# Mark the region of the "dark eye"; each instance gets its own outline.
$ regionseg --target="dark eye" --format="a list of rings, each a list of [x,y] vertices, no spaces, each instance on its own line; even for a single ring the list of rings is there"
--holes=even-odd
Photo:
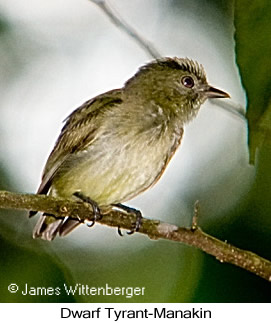
[[[192,77],[188,76],[184,76],[181,80],[182,84],[186,87],[188,88],[192,88],[194,85],[194,81]]]

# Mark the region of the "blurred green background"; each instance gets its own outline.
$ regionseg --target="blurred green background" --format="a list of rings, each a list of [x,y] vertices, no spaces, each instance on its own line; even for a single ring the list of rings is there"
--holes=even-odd
[[[195,200],[200,200],[200,226],[208,233],[241,248],[252,251],[271,260],[271,197],[270,96],[270,48],[269,33],[271,21],[270,3],[266,0],[254,1],[251,5],[244,0],[231,1],[213,0],[151,0],[147,2],[142,0],[111,0],[119,13],[158,48],[163,55],[194,58],[204,65],[210,83],[230,93],[234,104],[246,107],[246,96],[241,84],[246,89],[249,124],[249,137],[245,122],[217,108],[218,102],[205,104],[197,120],[187,127],[182,145],[159,184],[155,188],[127,204],[140,208],[146,217],[159,219],[180,225],[190,225]],[[150,59],[135,43],[122,33],[89,1],[57,0],[51,3],[9,0],[0,0],[0,11],[0,189],[22,192],[35,192],[43,166],[61,127],[61,121],[77,106],[90,97],[107,90],[121,86],[141,65]],[[191,247],[167,241],[153,241],[140,234],[120,238],[115,229],[99,226],[89,229],[83,226],[66,238],[58,238],[51,243],[32,239],[31,234],[36,218],[29,220],[25,212],[0,210],[0,302],[267,302],[271,300],[270,283],[234,266],[220,263],[210,256]],[[59,287],[63,290],[63,283],[73,286],[77,283],[93,286],[145,287],[145,295],[128,298],[117,296],[68,296],[64,293],[44,296],[24,295],[20,293],[26,283],[30,286]],[[10,283],[16,283],[20,289],[17,293],[9,293],[7,288]],[[250,159],[255,161],[254,166],[249,164],[248,141],[250,145]]]

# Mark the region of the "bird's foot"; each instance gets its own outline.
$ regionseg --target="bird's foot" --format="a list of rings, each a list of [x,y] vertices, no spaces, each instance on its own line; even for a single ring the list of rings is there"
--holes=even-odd
[[[91,224],[88,224],[89,227],[92,227],[95,223],[96,221],[101,220],[102,216],[100,209],[97,203],[93,200],[87,196],[86,196],[82,193],[78,191],[73,194],[75,196],[84,202],[88,203],[92,206],[93,212],[93,220]]]
[[[136,216],[136,220],[131,230],[126,233],[129,235],[130,235],[136,232],[138,232],[141,226],[143,217],[142,218],[142,213],[138,210],[134,208],[129,207],[120,203],[116,203],[118,204],[113,204],[114,207],[116,207],[121,210],[126,212],[128,214],[133,214]],[[119,226],[118,229],[118,233],[120,236],[124,236],[123,235]]]

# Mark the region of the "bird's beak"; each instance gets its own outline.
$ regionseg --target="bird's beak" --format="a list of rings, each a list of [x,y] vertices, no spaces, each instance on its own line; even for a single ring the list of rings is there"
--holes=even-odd
[[[223,91],[213,87],[209,86],[205,91],[207,98],[230,98],[230,95],[227,93]]]

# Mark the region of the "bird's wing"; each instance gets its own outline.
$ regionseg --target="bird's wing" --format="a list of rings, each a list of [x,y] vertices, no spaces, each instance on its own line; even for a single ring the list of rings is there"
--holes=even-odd
[[[87,148],[95,139],[97,131],[97,127],[95,124],[95,119],[100,110],[108,108],[122,103],[121,94],[121,90],[113,90],[98,96],[86,102],[72,113],[64,120],[65,124],[61,131],[53,150],[50,155],[45,166],[42,177],[42,181],[37,192],[39,194],[47,194],[51,186],[52,181],[60,166],[70,154]],[[78,131],[79,127],[81,131]]]

